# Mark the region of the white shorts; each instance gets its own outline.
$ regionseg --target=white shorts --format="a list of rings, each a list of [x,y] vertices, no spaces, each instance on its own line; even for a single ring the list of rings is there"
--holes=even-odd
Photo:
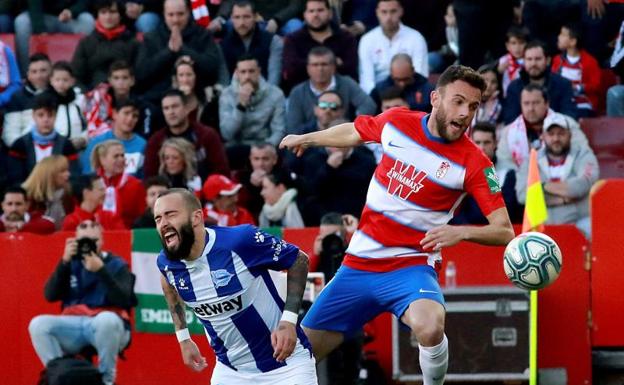
[[[266,373],[240,373],[217,361],[211,380],[211,385],[314,385],[318,385],[316,373],[316,363],[314,357],[302,359],[289,360],[288,365],[279,368]]]

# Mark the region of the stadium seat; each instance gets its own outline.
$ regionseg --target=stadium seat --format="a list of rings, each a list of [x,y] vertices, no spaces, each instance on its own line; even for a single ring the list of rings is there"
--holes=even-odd
[[[618,83],[618,79],[616,75],[612,70],[603,68],[600,72],[601,82],[599,94],[599,105],[594,108],[598,114],[604,114],[606,110],[606,95],[608,88]]]
[[[55,62],[61,60],[71,61],[75,50],[80,40],[85,35],[79,34],[59,34],[32,35],[30,39],[29,53],[32,54],[39,52],[47,54],[52,62]]]
[[[7,33],[3,34],[0,34],[0,41],[1,41],[7,45],[12,49],[13,53],[15,53],[15,35],[11,33]]]
[[[597,157],[599,162],[601,178],[624,178],[624,118],[618,117],[600,117],[598,118],[589,118],[581,119],[580,123],[581,127],[588,139],[589,143]]]

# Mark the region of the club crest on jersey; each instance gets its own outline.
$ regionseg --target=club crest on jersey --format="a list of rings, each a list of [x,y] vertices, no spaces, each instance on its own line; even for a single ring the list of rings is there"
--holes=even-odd
[[[437,179],[441,179],[444,178],[450,168],[450,163],[446,161],[443,161],[437,170],[435,175]]]
[[[224,269],[219,269],[217,270],[211,271],[211,276],[213,283],[216,289],[217,288],[227,286],[234,275],[234,274],[231,273]]]
[[[387,176],[389,179],[388,188],[387,190],[389,194],[397,196],[403,200],[407,200],[412,193],[417,193],[423,186],[422,181],[427,177],[427,173],[421,170],[417,170],[413,165],[405,163],[397,158],[392,168],[388,171]]]

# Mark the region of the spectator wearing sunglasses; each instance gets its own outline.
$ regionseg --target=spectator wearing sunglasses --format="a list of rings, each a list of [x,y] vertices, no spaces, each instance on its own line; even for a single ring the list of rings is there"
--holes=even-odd
[[[329,128],[332,121],[345,118],[345,112],[343,106],[342,99],[339,94],[334,91],[325,91],[320,95],[316,104],[314,107],[314,112],[315,120],[309,122],[295,130],[301,133],[305,133],[323,130]]]

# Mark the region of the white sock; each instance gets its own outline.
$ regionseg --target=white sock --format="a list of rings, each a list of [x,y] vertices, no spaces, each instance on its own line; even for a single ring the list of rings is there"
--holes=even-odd
[[[448,340],[445,334],[442,341],[438,345],[431,347],[425,347],[419,344],[419,358],[421,370],[423,374],[423,385],[440,385],[444,383],[444,379],[448,366]]]

